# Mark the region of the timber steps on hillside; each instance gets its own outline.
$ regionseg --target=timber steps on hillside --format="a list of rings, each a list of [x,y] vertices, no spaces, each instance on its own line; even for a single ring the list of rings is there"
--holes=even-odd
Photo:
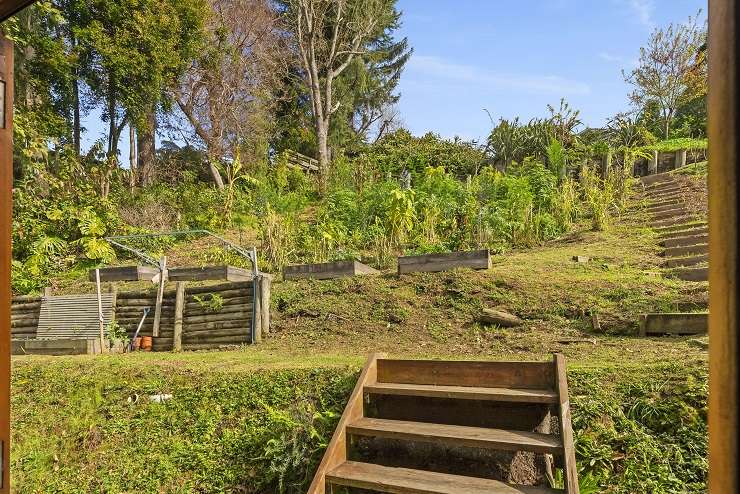
[[[575,494],[579,492],[564,359],[559,353],[551,362],[480,362],[391,360],[373,355],[366,363],[309,489],[308,494],[324,494],[336,487],[402,494],[512,494],[516,493],[545,494],[564,492]],[[566,491],[545,487],[555,464],[563,466]],[[551,434],[551,417],[557,417],[559,434]],[[471,461],[471,448],[478,452]]]

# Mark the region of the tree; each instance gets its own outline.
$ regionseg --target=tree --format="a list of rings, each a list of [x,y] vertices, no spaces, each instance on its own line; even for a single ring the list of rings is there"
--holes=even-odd
[[[658,105],[662,127],[664,138],[669,138],[672,124],[679,108],[693,100],[705,90],[705,85],[697,84],[696,71],[696,60],[706,42],[706,22],[699,24],[699,13],[683,24],[671,24],[665,29],[655,29],[646,47],[641,48],[638,66],[629,73],[623,71],[624,80],[633,85],[634,89],[630,96],[631,100],[640,110],[653,102]]]
[[[92,0],[86,3],[87,21],[77,32],[88,62],[84,76],[94,98],[103,104],[103,117],[109,123],[108,138],[108,155],[117,157],[120,135],[127,124],[147,129],[153,113],[163,99],[164,89],[172,84],[186,68],[186,63],[193,58],[195,49],[200,46],[204,8],[203,0],[124,0],[113,2],[106,0]]]
[[[263,136],[270,124],[269,108],[275,103],[274,97],[286,71],[286,44],[280,27],[278,14],[267,0],[211,0],[211,10],[206,26],[205,42],[202,53],[195,58],[174,91],[175,100],[196,136],[206,148],[207,164],[214,181],[219,188],[224,188],[224,182],[217,164],[226,158],[233,159],[239,146],[247,139]]]
[[[338,77],[336,87],[336,100],[341,103],[330,130],[330,143],[335,144],[355,144],[368,141],[371,137],[376,141],[394,127],[398,117],[397,104],[401,96],[396,91],[403,69],[413,53],[406,38],[396,41],[393,36],[393,32],[400,27],[400,12],[394,10],[389,18],[393,20],[388,25],[379,25],[367,44],[367,51],[364,55],[356,57],[344,73]]]
[[[316,133],[322,190],[325,186],[330,159],[328,139],[332,118],[342,103],[336,99],[334,91],[335,80],[348,68],[355,58],[369,53],[367,45],[379,26],[389,25],[393,20],[395,0],[289,0],[289,13],[292,21],[297,48],[302,64],[304,81],[308,87],[311,101],[312,117]]]

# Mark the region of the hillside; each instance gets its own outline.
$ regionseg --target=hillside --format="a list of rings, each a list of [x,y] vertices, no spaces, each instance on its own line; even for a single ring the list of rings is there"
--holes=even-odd
[[[639,194],[622,217],[606,232],[593,232],[584,224],[562,238],[495,256],[492,270],[411,274],[399,278],[388,269],[379,276],[323,281],[277,281],[272,288],[273,328],[262,344],[230,351],[138,354],[102,357],[14,357],[14,475],[21,486],[43,486],[57,492],[190,492],[300,493],[309,480],[367,353],[379,350],[393,356],[516,360],[548,358],[550,352],[563,352],[568,359],[582,492],[669,492],[700,491],[706,479],[706,340],[693,337],[636,338],[638,315],[643,312],[707,310],[707,285],[666,278],[656,234],[648,224]],[[523,327],[508,329],[479,325],[474,318],[483,306],[504,309],[525,319]],[[91,289],[90,284],[67,272],[57,284],[68,289]],[[173,394],[165,404],[149,403],[148,394]],[[176,245],[177,252],[197,252],[199,243]],[[687,184],[701,191],[702,176],[687,176]],[[574,262],[575,255],[590,257],[589,263]],[[697,201],[696,215],[701,216],[705,202]],[[593,329],[593,313],[597,315],[600,329]],[[21,487],[19,493],[37,491]]]

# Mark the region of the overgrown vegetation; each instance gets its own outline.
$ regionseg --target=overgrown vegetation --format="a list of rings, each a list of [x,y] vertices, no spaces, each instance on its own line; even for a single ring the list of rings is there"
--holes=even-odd
[[[304,493],[357,377],[356,367],[333,367],[280,370],[214,370],[223,361],[248,358],[232,352],[210,354],[208,365],[200,359],[149,361],[148,356],[126,356],[92,360],[84,358],[61,360],[35,359],[16,364],[13,376],[14,455],[12,470],[18,494],[40,492],[130,492],[153,493],[197,492]],[[599,492],[631,493],[636,492],[674,493],[702,491],[707,475],[706,397],[707,377],[704,363],[688,362],[680,364],[655,364],[638,367],[590,367],[571,365],[569,375],[578,462],[582,483],[597,484]],[[149,394],[172,393],[173,399],[160,403],[150,402]]]

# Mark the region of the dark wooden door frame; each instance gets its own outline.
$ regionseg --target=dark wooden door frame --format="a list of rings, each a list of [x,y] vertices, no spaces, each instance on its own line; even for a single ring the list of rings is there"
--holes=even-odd
[[[738,262],[739,196],[737,190],[740,161],[738,142],[740,131],[739,63],[740,51],[738,32],[740,25],[740,0],[709,0],[709,149],[709,210],[710,308],[709,327],[710,351],[709,436],[710,464],[709,486],[712,493],[734,493],[739,491],[738,472],[738,374],[740,367],[738,363],[738,330],[740,314],[738,304],[740,274]]]
[[[740,38],[737,31],[740,24],[740,0],[709,0],[709,65],[710,69],[709,126],[711,163],[709,176],[710,230],[710,381],[709,415],[710,471],[709,489],[711,493],[722,494],[738,492],[740,485],[738,481],[738,390],[739,380],[738,328],[740,321],[739,301],[740,267],[738,263],[738,243],[740,196],[737,192],[740,158],[738,144],[740,137],[740,63]],[[5,129],[0,129],[0,439],[3,443],[3,482],[0,494],[9,493],[10,309],[10,265],[12,161],[12,105],[7,105]],[[6,85],[6,104],[12,100],[12,43],[0,36],[0,53],[5,55],[5,66],[0,65],[0,76],[11,82]],[[0,0],[0,22],[32,2],[32,0]]]

